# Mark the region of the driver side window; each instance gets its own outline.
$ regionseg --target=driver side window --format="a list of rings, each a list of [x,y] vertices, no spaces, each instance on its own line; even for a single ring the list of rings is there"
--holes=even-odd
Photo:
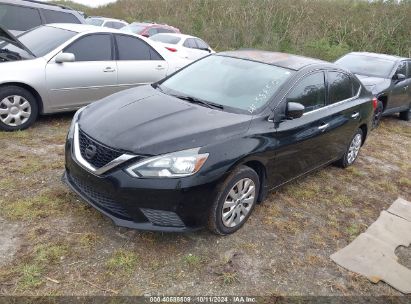
[[[325,105],[325,91],[326,93],[325,84],[324,72],[317,72],[306,77],[301,80],[292,90],[289,94],[287,98],[287,102],[293,102],[302,104],[305,107],[304,112],[309,112],[320,108]]]
[[[405,61],[402,62],[401,61],[397,69],[396,74],[403,74],[401,75],[407,76],[407,66]]]

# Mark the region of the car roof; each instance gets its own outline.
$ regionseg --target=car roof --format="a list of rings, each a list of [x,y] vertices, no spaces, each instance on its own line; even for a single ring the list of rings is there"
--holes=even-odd
[[[87,24],[80,24],[60,23],[51,23],[53,24],[48,24],[44,26],[50,26],[79,33],[90,32],[105,32],[122,33],[126,33],[115,29],[98,26],[91,25]]]
[[[378,53],[366,52],[352,52],[345,55],[355,55],[371,57],[376,58],[384,59],[392,61],[398,61],[408,59],[408,58],[398,56],[394,55],[382,54]]]
[[[260,62],[273,65],[282,67],[294,70],[300,70],[309,65],[318,64],[329,64],[331,63],[322,60],[296,55],[278,52],[274,52],[258,50],[250,49],[242,49],[244,50],[229,51],[218,53],[221,55]]]
[[[15,4],[28,7],[39,8],[62,11],[68,11],[66,10],[77,12],[77,11],[67,6],[51,3],[38,1],[36,0],[3,0],[0,2],[10,4]]]

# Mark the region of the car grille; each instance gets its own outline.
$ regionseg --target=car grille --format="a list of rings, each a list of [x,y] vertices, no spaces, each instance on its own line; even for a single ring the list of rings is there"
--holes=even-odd
[[[79,140],[80,152],[83,158],[92,165],[96,168],[100,168],[106,165],[123,154],[119,151],[105,146],[96,141],[90,137],[85,133],[79,129]],[[89,157],[86,153],[86,149],[91,146],[94,146],[95,150],[95,156]]]
[[[81,193],[89,198],[95,205],[117,217],[121,218],[125,220],[132,220],[128,215],[127,211],[119,204],[111,198],[101,193],[96,191],[91,187],[79,179],[75,177],[70,175],[68,178],[73,182]]]
[[[156,225],[163,226],[182,227],[185,225],[184,224],[176,213],[170,211],[158,210],[141,208],[140,210],[142,211],[144,215],[148,218],[150,222]]]

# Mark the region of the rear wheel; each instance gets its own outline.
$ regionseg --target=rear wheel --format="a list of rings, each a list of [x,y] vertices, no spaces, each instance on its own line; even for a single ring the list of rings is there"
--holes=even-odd
[[[23,88],[16,86],[5,86],[0,89],[0,130],[9,131],[13,131],[22,130],[27,128],[34,123],[38,115],[38,105],[36,99],[30,92]]]
[[[346,151],[343,156],[337,163],[340,167],[345,168],[353,164],[357,158],[363,141],[363,131],[360,129],[358,129],[352,138],[348,147]]]
[[[382,117],[383,109],[383,103],[379,100],[378,99],[377,106],[374,112],[373,123],[373,128],[379,127],[378,126]]]
[[[208,223],[209,229],[213,232],[220,235],[225,235],[233,233],[242,227],[249,217],[256,204],[259,192],[260,184],[258,175],[254,170],[246,166],[240,166],[229,175],[220,188],[217,194],[216,199],[210,211]]]

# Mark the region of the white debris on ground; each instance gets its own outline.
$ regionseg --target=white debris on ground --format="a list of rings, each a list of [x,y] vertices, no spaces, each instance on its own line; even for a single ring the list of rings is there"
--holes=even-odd
[[[350,244],[332,255],[331,258],[337,264],[351,271],[363,275],[374,283],[384,281],[396,289],[403,293],[411,293],[411,270],[404,266],[398,263],[398,258],[395,254],[395,249],[400,246],[408,247],[411,243],[411,203],[399,197],[387,211],[382,211],[380,216],[365,232],[360,235]]]

